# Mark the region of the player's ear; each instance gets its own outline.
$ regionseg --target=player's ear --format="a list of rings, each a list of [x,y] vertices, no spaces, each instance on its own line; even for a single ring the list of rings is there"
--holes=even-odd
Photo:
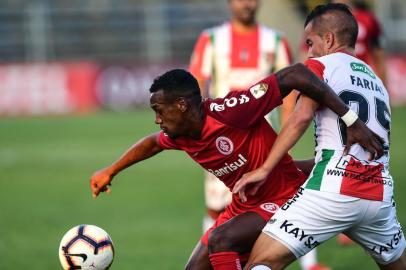
[[[182,112],[185,112],[187,110],[188,106],[188,104],[186,100],[184,99],[186,98],[181,97],[177,99],[177,105],[178,109]]]
[[[335,42],[335,36],[333,32],[327,31],[325,34],[324,40],[326,48],[329,49],[331,49],[333,46]]]

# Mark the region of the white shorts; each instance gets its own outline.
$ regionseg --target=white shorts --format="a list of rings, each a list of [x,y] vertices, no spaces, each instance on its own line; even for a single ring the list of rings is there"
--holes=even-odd
[[[227,205],[231,203],[232,197],[232,193],[224,183],[217,178],[211,173],[205,172],[205,199],[206,207],[212,210],[221,211],[225,209]]]
[[[360,245],[380,264],[387,264],[396,260],[401,256],[405,248],[406,244],[401,226],[397,220],[395,202],[372,201],[343,195],[300,188],[297,194],[280,208],[264,227],[263,232],[279,241],[289,248],[296,257],[301,257],[320,244],[340,233],[344,233]]]

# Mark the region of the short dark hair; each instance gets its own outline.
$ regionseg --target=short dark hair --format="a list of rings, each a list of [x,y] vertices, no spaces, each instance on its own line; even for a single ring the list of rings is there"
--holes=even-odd
[[[196,103],[200,103],[202,99],[199,86],[197,81],[193,75],[187,71],[182,69],[174,69],[165,73],[160,76],[156,77],[149,90],[151,94],[160,90],[164,91],[165,98],[171,100],[181,97],[188,99]]]
[[[340,42],[349,46],[355,49],[355,44],[357,39],[358,31],[358,26],[357,22],[350,9],[347,5],[340,3],[328,3],[328,4],[316,6],[308,15],[305,20],[304,27],[305,27],[311,22],[313,22],[313,28],[316,27],[321,30],[325,30],[329,28],[335,32],[339,41]],[[327,20],[323,20],[323,15],[330,13],[334,13],[337,17],[335,21],[328,22]]]

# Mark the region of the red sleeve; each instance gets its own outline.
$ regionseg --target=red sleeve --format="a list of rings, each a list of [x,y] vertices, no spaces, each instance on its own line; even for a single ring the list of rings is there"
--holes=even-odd
[[[204,61],[208,61],[205,58],[205,52],[207,48],[207,47],[210,43],[210,36],[205,32],[203,32],[199,37],[197,42],[195,45],[190,62],[189,69],[190,72],[198,79],[206,80],[208,79],[208,75],[204,73],[203,69]]]
[[[159,134],[159,140],[158,138],[159,145],[164,149],[168,149],[166,150],[173,149],[179,149],[178,145],[171,139],[167,136],[161,131]]]
[[[274,108],[282,104],[282,99],[277,81],[274,74],[255,84],[247,90],[243,91],[234,91],[230,92],[223,98],[219,98],[212,100],[208,100],[205,105],[209,115],[223,123],[239,128],[246,128],[256,123],[260,120],[263,120],[265,115],[269,113]]]
[[[324,81],[324,72],[325,68],[324,64],[317,60],[313,59],[307,59],[304,64],[316,75],[323,81]]]

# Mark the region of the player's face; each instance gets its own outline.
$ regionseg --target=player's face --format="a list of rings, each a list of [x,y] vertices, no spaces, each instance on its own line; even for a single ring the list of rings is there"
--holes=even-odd
[[[233,17],[234,18],[241,22],[245,24],[249,24],[255,22],[255,18],[257,10],[259,5],[259,1],[257,0],[229,0],[229,7]]]
[[[175,138],[182,134],[185,128],[184,123],[184,114],[176,101],[169,102],[165,98],[163,90],[160,90],[151,94],[150,100],[150,104],[151,108],[155,111],[155,123],[159,125],[162,131],[171,138]]]
[[[318,32],[313,29],[313,23],[311,22],[306,26],[304,35],[306,43],[308,47],[308,51],[307,56],[310,58],[316,57],[320,57],[324,55],[326,55],[325,44],[325,43],[322,37],[320,36]]]

